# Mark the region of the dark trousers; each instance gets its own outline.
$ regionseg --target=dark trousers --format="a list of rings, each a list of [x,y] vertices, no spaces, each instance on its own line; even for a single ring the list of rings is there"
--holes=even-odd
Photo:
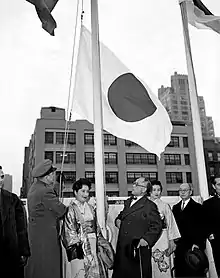
[[[214,239],[210,241],[212,249],[213,256],[215,264],[215,266],[218,276],[220,276],[220,238],[215,238],[217,239]]]

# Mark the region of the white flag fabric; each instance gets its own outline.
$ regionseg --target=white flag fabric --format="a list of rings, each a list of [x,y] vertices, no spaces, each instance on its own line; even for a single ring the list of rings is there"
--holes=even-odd
[[[104,44],[100,43],[101,78],[102,94],[103,122],[103,129],[117,137],[135,142],[149,152],[154,153],[158,156],[162,153],[169,142],[172,130],[172,125],[167,112],[156,96],[145,83],[131,73],[129,69],[116,57],[112,51],[107,48]],[[92,70],[92,57],[91,32],[82,25],[80,37],[78,57],[76,68],[75,85],[73,95],[73,111],[80,115],[84,119],[88,120],[90,123],[94,123],[93,112],[93,93]]]

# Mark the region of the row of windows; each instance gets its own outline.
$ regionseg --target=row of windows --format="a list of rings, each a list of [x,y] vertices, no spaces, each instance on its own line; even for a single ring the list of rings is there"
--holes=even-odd
[[[215,155],[212,153],[214,152],[208,152],[208,160],[211,161],[216,161],[214,160],[220,161],[220,152],[217,152],[216,154],[216,158]]]
[[[178,139],[181,139],[177,136],[171,136],[171,140],[169,144],[168,143],[168,147],[180,147],[180,140]],[[183,146],[184,148],[188,148],[188,137],[182,137],[183,141]]]
[[[155,154],[147,153],[126,153],[126,164],[137,164],[156,165],[157,163],[157,159]],[[64,161],[64,164],[75,164],[76,162],[76,152],[72,152],[66,151],[64,155],[62,151],[56,151],[55,154],[55,163],[58,164],[62,164]],[[165,165],[181,165],[181,155],[179,154],[165,154],[164,157]],[[117,153],[113,152],[105,152],[104,155],[104,160],[105,164],[118,164],[118,157]],[[85,152],[84,156],[84,160],[85,164],[94,164],[95,161],[94,156],[94,152]],[[45,159],[50,159],[54,164],[54,152],[52,151],[45,151]],[[190,165],[190,158],[189,154],[184,154],[185,165]]]
[[[45,143],[48,144],[64,144],[65,134],[65,132],[55,132],[55,143],[54,140],[54,132],[45,132]],[[72,132],[68,132],[66,136],[66,144],[76,144],[76,134]]]
[[[127,182],[128,184],[132,184],[136,179],[140,177],[144,177],[152,181],[158,179],[158,173],[156,172],[127,172],[126,174]],[[183,173],[181,172],[167,172],[166,175],[166,183],[170,184],[183,183]],[[119,182],[118,177],[118,172],[114,171],[106,171],[105,174],[105,183],[107,184],[112,183],[116,184]],[[74,171],[64,171],[63,173],[64,177],[64,181],[67,183],[73,183],[76,179],[76,172]],[[91,183],[95,183],[95,171],[85,171],[85,177],[91,181]],[[192,183],[192,176],[191,172],[186,172],[186,182],[191,183]],[[60,176],[60,172],[58,170],[57,173],[57,177]]]

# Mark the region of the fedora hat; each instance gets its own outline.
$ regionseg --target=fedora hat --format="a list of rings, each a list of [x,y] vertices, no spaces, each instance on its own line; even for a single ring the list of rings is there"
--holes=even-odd
[[[207,257],[205,253],[199,249],[197,248],[192,249],[194,250],[189,249],[186,253],[185,256],[185,260],[187,264],[192,270],[197,271],[205,272],[209,267],[209,262]]]

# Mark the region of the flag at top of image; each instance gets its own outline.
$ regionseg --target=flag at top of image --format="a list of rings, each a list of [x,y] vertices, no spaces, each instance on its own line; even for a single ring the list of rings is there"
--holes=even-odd
[[[199,0],[179,0],[180,4],[181,3],[185,1],[186,3],[187,15],[189,23],[195,27],[199,29],[210,29],[220,34],[220,16],[216,16],[212,14],[204,4]]]
[[[148,151],[154,153],[158,156],[162,153],[169,142],[172,130],[172,125],[167,112],[156,96],[151,91],[148,86],[133,74],[130,71],[104,44],[100,43],[101,78],[102,96],[103,120],[103,129],[117,137],[135,142]],[[92,57],[91,34],[83,25],[81,30],[75,79],[75,85],[73,95],[73,111],[80,115],[84,119],[88,120],[90,123],[94,123],[93,114],[93,90],[92,67]]]

